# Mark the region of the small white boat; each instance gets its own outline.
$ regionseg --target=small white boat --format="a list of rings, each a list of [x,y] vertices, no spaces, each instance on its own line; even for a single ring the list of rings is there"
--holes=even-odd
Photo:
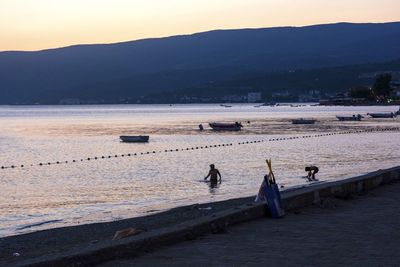
[[[141,143],[148,142],[149,140],[149,136],[143,136],[139,135],[141,136],[120,136],[121,141],[124,142],[134,142]]]
[[[215,131],[240,131],[242,127],[243,127],[241,123],[237,122],[233,123],[222,123],[212,122],[214,123],[209,123],[209,126]]]
[[[302,118],[298,119],[294,119],[292,120],[292,124],[315,124],[316,120],[314,119],[307,119]]]

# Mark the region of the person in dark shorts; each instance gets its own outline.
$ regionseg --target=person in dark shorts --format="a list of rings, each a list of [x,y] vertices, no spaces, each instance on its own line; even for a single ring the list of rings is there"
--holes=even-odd
[[[210,168],[208,175],[203,179],[206,180],[207,180],[208,177],[210,177],[210,180],[211,184],[217,184],[218,182],[218,178],[219,176],[219,181],[221,184],[221,175],[218,169],[216,169],[214,164],[212,164],[211,163]]]
[[[307,177],[309,181],[317,181],[319,180],[315,178],[315,174],[318,173],[319,169],[318,167],[314,166],[308,166],[310,167],[305,167],[305,171],[309,173],[308,174]]]

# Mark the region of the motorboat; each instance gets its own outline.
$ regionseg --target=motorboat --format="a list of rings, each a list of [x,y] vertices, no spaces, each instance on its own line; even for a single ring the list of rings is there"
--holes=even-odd
[[[242,127],[243,127],[241,123],[237,122],[233,123],[226,123],[212,122],[214,123],[209,123],[209,126],[215,131],[240,131]]]
[[[144,143],[149,141],[149,136],[144,136],[141,135],[137,136],[120,136],[121,141],[124,142],[129,142],[140,143]]]
[[[362,121],[360,120],[364,117],[362,115],[358,114],[357,115],[347,116],[336,116],[336,118],[340,121]]]
[[[392,112],[388,113],[367,113],[367,115],[371,116],[373,118],[393,118],[397,116],[397,114]]]
[[[298,119],[294,119],[292,120],[292,124],[315,124],[316,120],[314,119],[307,119],[302,118]]]

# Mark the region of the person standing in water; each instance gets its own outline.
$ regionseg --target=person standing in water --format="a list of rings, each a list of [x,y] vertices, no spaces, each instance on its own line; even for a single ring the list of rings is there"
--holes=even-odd
[[[217,184],[218,182],[218,178],[219,176],[219,181],[221,184],[221,175],[218,169],[216,169],[214,164],[212,164],[211,163],[210,168],[208,175],[203,179],[206,180],[207,180],[208,177],[210,177],[210,180],[211,184]]]

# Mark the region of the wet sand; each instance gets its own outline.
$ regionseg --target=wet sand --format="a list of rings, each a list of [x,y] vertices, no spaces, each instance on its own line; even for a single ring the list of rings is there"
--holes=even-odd
[[[105,263],[101,266],[203,266],[399,266],[400,258],[400,183],[396,182],[345,200],[333,199],[327,199],[320,205],[303,209],[286,215],[283,219],[261,219],[228,228],[225,232],[205,236],[195,241],[183,242],[163,249],[148,253],[140,257],[129,260],[117,260]]]

